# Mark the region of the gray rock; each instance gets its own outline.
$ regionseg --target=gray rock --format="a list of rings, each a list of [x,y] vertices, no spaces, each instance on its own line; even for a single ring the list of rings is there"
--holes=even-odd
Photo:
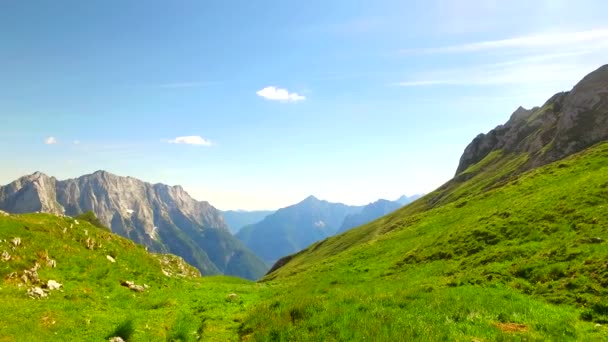
[[[50,290],[57,290],[62,287],[62,284],[61,284],[54,280],[49,280],[46,285],[46,288]]]
[[[108,342],[126,342],[120,337],[113,337],[109,339]]]
[[[149,251],[157,253],[171,253],[182,256],[204,274],[217,274],[221,273],[255,279],[263,275],[266,268],[264,263],[230,234],[220,212],[207,202],[194,200],[181,186],[170,186],[162,184],[150,184],[131,177],[122,177],[103,171],[99,171],[79,178],[60,181],[38,172],[21,178],[6,186],[0,188],[0,209],[16,213],[33,212],[37,211],[62,215],[75,216],[88,211],[93,211],[103,225],[110,227],[112,231],[147,247]],[[89,241],[86,248],[95,249],[94,241]],[[78,226],[79,221],[75,219],[70,229]]]
[[[11,239],[11,243],[16,247],[20,246],[21,244],[21,239],[18,237],[14,237],[16,238]]]
[[[128,288],[133,291],[138,292],[144,292],[145,290],[144,286],[138,285],[131,281],[123,281],[122,283],[121,281],[121,285]]]
[[[506,124],[497,127],[486,134],[480,134],[465,148],[455,175],[461,174],[469,167],[481,161],[491,152],[500,150],[504,153],[526,153],[531,157],[523,169],[525,170],[540,166],[555,161],[582,150],[598,142],[608,139],[608,64],[585,77],[570,91],[556,94],[541,107],[528,110],[521,107],[516,110]]]
[[[47,297],[47,294],[42,288],[38,287],[31,287],[27,292],[28,295],[32,298],[42,298]]]

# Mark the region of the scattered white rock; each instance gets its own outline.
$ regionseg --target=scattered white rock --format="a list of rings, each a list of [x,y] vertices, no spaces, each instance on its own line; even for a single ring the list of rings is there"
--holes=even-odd
[[[598,323],[594,326],[597,327],[601,327],[602,325]]]
[[[65,226],[63,229],[63,234],[66,234],[67,230],[67,229]]]
[[[42,298],[47,297],[47,293],[41,288],[39,287],[33,287],[29,289],[27,293],[30,297],[35,298]]]
[[[12,239],[11,242],[15,247],[17,247],[21,245],[21,239],[18,237],[16,237]]]
[[[106,257],[111,263],[115,263],[116,261],[112,256],[108,255]]]
[[[0,211],[0,216],[4,216],[5,217],[10,215],[8,213],[1,210]]]
[[[50,290],[57,290],[62,287],[62,284],[61,284],[54,280],[49,280],[47,283],[47,288]]]
[[[88,231],[86,228],[84,231],[85,236],[88,236]]]
[[[140,285],[136,285],[134,282],[130,281],[125,281],[121,282],[121,285],[127,287],[131,290],[137,292],[144,292],[145,290],[145,288],[144,287]]]
[[[79,225],[79,221],[78,220],[74,220],[74,223],[77,225]]]
[[[52,259],[48,259],[50,260],[47,260],[47,266],[53,268],[55,268],[57,263],[56,264],[56,260]]]
[[[230,302],[237,300],[239,296],[235,293],[231,293],[227,295],[226,300],[228,301],[232,301]]]
[[[113,337],[109,339],[108,342],[126,342],[120,337]]]
[[[126,209],[125,211],[130,215],[132,215],[135,211],[131,209]]]
[[[11,256],[7,251],[3,251],[1,256],[1,260],[5,262],[9,261],[10,259],[11,261]]]

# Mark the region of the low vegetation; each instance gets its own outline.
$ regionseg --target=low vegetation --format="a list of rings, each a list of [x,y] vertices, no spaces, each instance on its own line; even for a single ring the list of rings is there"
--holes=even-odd
[[[341,235],[313,244],[257,283],[226,277],[202,277],[176,257],[148,254],[144,248],[81,220],[41,214],[0,216],[0,303],[0,341],[41,340],[105,340],[118,335],[128,341],[225,341],[234,340],[257,341],[443,340],[472,341],[529,340],[608,340],[608,262],[608,219],[605,214],[608,203],[608,142],[568,158],[524,174],[514,172],[527,156],[494,154],[443,187],[395,213]],[[53,279],[63,285],[43,298],[31,298],[27,290]],[[38,264],[38,283],[22,275]],[[126,280],[146,288],[140,293],[122,285]]]

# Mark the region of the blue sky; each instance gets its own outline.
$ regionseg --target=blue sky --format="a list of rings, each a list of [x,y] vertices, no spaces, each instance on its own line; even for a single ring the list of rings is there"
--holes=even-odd
[[[63,180],[102,169],[152,182],[182,185],[195,198],[208,201],[220,209],[272,209],[292,204],[311,194],[327,200],[361,205],[379,198],[395,199],[402,194],[429,192],[452,177],[463,149],[476,135],[504,122],[518,106],[539,106],[555,92],[570,89],[585,74],[608,62],[608,26],[605,19],[608,3],[604,1],[415,1],[210,1],[48,0],[38,1],[8,0],[0,2],[0,160],[0,184],[4,184],[38,170]]]

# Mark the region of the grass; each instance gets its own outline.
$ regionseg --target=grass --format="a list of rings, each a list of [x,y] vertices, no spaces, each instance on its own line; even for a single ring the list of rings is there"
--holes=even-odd
[[[607,242],[608,238],[608,142],[555,163],[520,175],[515,171],[529,158],[525,155],[494,154],[443,187],[395,213],[371,223],[317,243],[292,257],[289,262],[257,283],[229,277],[200,277],[178,258],[147,253],[144,248],[83,221],[76,225],[73,219],[41,214],[0,216],[0,253],[6,251],[12,258],[0,262],[0,341],[41,340],[101,340],[118,335],[130,341],[277,341],[426,340],[481,341],[608,340],[608,306],[604,300],[608,294]],[[63,288],[42,299],[30,299],[25,292],[34,284],[24,284],[19,277],[36,263],[42,265],[37,274],[42,282],[52,279],[63,283]],[[143,292],[134,292],[119,284],[126,279],[149,287]],[[19,237],[22,245],[15,247],[10,240]],[[56,268],[49,266],[49,260],[56,260]]]
[[[145,248],[83,221],[77,225],[73,218],[62,218],[44,214],[27,214],[0,218],[0,253],[5,251],[11,255],[10,261],[0,261],[0,341],[21,341],[28,340],[63,341],[67,338],[75,341],[106,340],[110,337],[119,336],[128,341],[195,341],[200,339],[214,341],[238,340],[236,331],[246,309],[259,301],[268,286],[230,277],[196,277],[198,271],[174,256],[148,254]],[[32,299],[26,293],[28,288],[40,285],[51,279],[63,284],[62,289],[50,292],[48,298]],[[31,269],[36,262],[41,265],[38,273],[41,284],[25,283],[19,278],[25,269]],[[140,294],[120,285],[125,279],[140,285],[146,284],[149,288]],[[225,298],[230,293],[238,294],[239,302],[228,303]],[[22,240],[17,248],[9,241],[17,236]],[[48,266],[47,260],[56,260],[56,268]],[[108,254],[116,259],[114,264],[107,259]],[[10,279],[14,271],[18,276]]]
[[[491,156],[493,162],[471,170],[475,175],[467,180],[450,183],[415,203],[389,216],[339,236],[322,241],[297,254],[284,266],[266,277],[265,281],[274,286],[276,294],[273,299],[258,306],[245,322],[240,335],[252,340],[360,340],[364,339],[481,340],[605,340],[608,335],[605,327],[608,272],[605,261],[608,253],[604,240],[608,239],[608,221],[604,213],[608,205],[608,144],[605,143],[554,164],[520,175],[510,172],[526,160],[526,156]],[[290,313],[294,310],[305,313],[297,320]]]

